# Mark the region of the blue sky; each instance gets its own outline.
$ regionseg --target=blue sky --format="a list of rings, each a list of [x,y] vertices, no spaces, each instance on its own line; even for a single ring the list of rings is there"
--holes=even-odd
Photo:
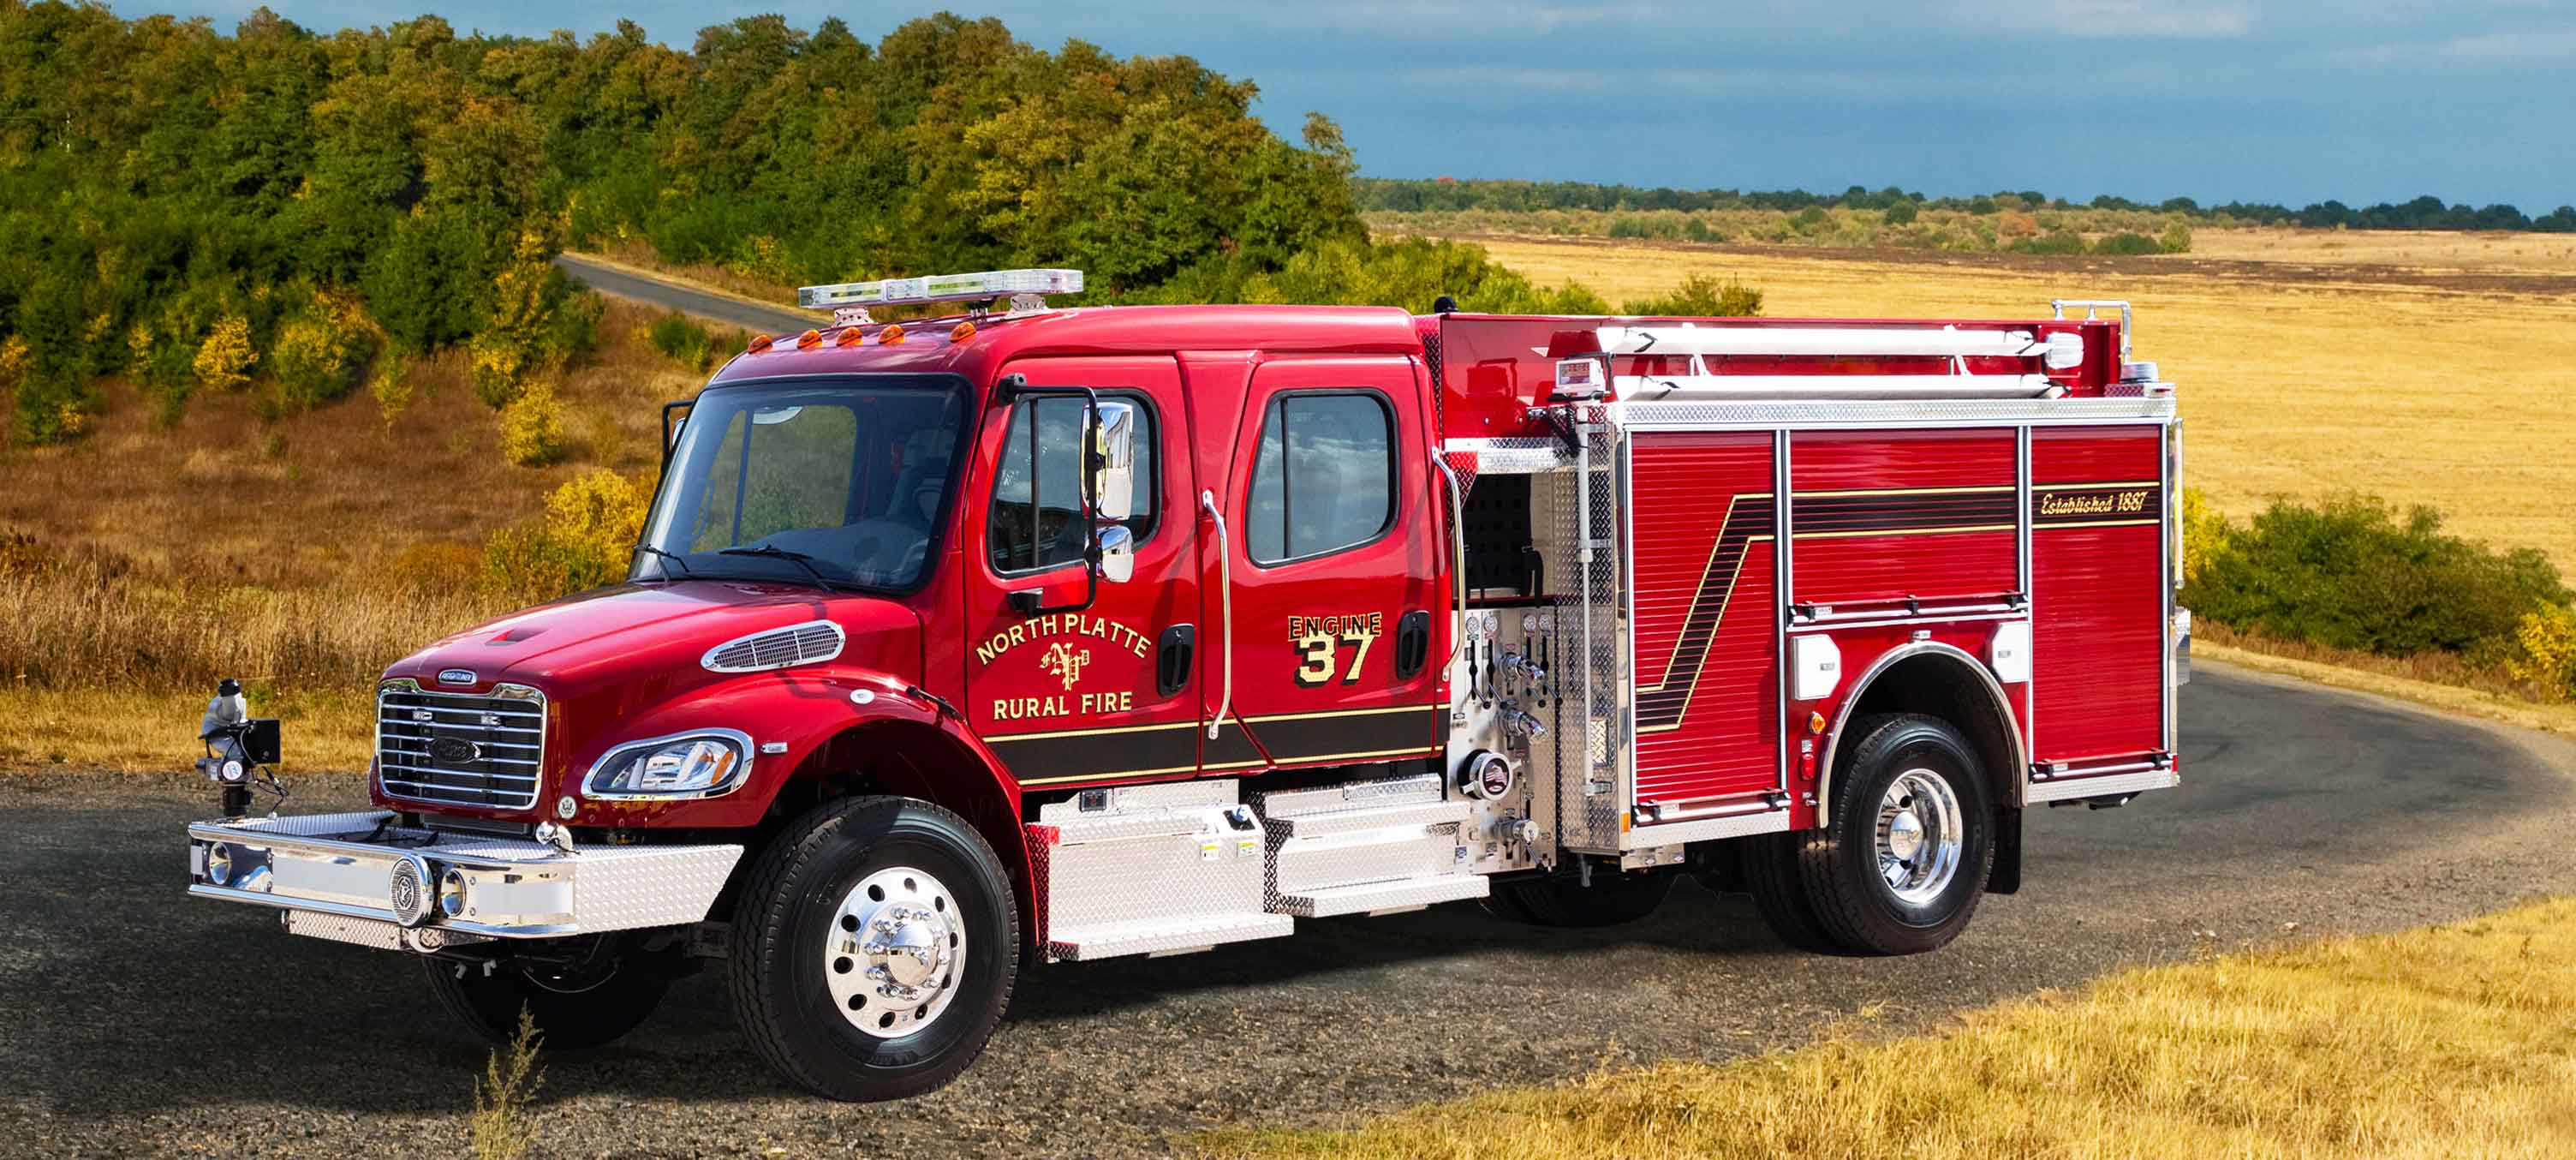
[[[1261,115],[1291,136],[1310,108],[1336,118],[1369,175],[1511,177],[1750,189],[1902,186],[1936,195],[2029,189],[2080,199],[2107,192],[2138,198],[2362,203],[2436,193],[2452,201],[2511,202],[2534,214],[2576,200],[2576,0],[2456,0],[2390,3],[2175,0],[1850,0],[1814,5],[1603,0],[1427,0],[1089,4],[1062,0],[960,0],[950,11],[1002,17],[1020,38],[1049,50],[1076,36],[1123,54],[1183,54],[1262,87]],[[685,46],[699,27],[745,13],[779,11],[804,28],[836,14],[869,39],[932,7],[875,3],[737,5],[640,0],[601,6],[470,0],[270,0],[270,7],[308,27],[383,24],[429,9],[463,29],[537,35],[565,27],[585,36],[632,17],[658,39]],[[203,1],[168,8],[228,27],[253,4]],[[127,16],[155,9],[118,2]]]

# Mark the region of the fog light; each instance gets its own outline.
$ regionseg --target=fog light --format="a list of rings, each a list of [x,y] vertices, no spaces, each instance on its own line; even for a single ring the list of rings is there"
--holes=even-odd
[[[233,854],[227,843],[216,843],[209,848],[206,855],[205,875],[208,881],[219,886],[228,885],[233,875]]]
[[[438,895],[438,909],[447,919],[458,919],[465,913],[467,904],[467,881],[461,870],[451,867],[444,872],[440,879]]]

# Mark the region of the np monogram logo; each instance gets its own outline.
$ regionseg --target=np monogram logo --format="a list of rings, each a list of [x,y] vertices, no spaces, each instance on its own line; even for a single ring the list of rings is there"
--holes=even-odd
[[[477,682],[477,674],[470,669],[444,669],[437,674],[437,679],[441,684],[454,685],[471,685]]]
[[[1072,690],[1079,681],[1081,673],[1091,660],[1091,650],[1059,641],[1050,645],[1043,654],[1040,663],[1042,671],[1059,676],[1066,690]]]

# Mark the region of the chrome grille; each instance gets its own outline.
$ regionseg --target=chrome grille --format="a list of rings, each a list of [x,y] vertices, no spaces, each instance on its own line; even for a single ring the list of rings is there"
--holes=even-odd
[[[714,672],[756,672],[833,659],[843,650],[845,635],[838,625],[826,620],[797,626],[768,630],[720,644],[702,656],[702,666]]]
[[[425,803],[519,809],[532,807],[538,795],[544,748],[545,703],[541,697],[502,697],[423,691],[394,684],[379,692],[377,739],[378,777],[388,795]]]

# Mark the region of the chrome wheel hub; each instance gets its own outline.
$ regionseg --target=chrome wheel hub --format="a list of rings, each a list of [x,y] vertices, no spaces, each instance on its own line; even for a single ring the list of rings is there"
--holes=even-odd
[[[1925,905],[1937,898],[1953,882],[1961,857],[1964,820],[1955,791],[1941,774],[1928,768],[1907,769],[1890,784],[1879,806],[1875,834],[1877,865],[1884,880],[1897,899],[1911,905]]]
[[[840,903],[822,949],[827,987],[843,1015],[861,1032],[884,1039],[912,1034],[939,1017],[954,998],[957,971],[965,950],[965,938],[955,896],[937,879],[913,867],[892,867],[867,875]]]

